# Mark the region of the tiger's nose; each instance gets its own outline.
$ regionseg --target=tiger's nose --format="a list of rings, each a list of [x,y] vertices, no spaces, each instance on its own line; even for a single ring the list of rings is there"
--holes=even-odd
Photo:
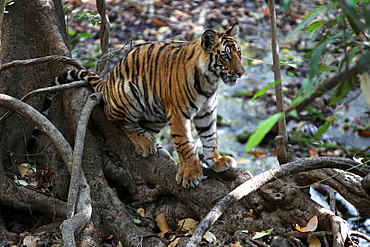
[[[239,78],[244,74],[244,70],[240,70],[242,71],[237,71],[236,73],[239,77]]]

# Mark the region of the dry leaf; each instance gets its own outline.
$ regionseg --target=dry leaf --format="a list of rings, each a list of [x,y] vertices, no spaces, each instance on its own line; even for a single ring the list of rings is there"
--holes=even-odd
[[[310,158],[319,157],[317,150],[314,146],[309,145],[308,148],[309,153],[310,157]]]
[[[53,174],[53,172],[52,168],[48,165],[46,165],[46,170],[45,170],[43,175],[47,178]]]
[[[253,209],[250,209],[248,213],[247,211],[247,215],[254,217],[255,217],[253,214]]]
[[[250,151],[247,153],[254,155],[257,159],[261,159],[266,157],[266,153],[262,151],[258,150],[254,151]]]
[[[274,229],[272,227],[271,229],[267,229],[269,230],[255,232],[253,236],[252,235],[252,239],[253,239],[257,240],[269,235],[273,232]]]
[[[34,172],[31,168],[30,170],[30,164],[26,163],[24,163],[19,166],[18,167],[18,172],[19,172],[21,177],[24,178],[22,177],[28,176]]]
[[[321,247],[321,245],[320,241],[316,236],[310,235],[309,234],[307,241],[308,239],[309,247]]]
[[[312,232],[316,230],[318,224],[318,220],[317,216],[315,216],[311,218],[306,227],[301,227],[298,225],[295,226],[295,229],[301,232]]]
[[[235,243],[230,246],[231,247],[243,247],[242,244],[241,246],[239,241],[236,241]]]
[[[212,232],[208,231],[204,234],[203,238],[210,243],[212,243],[216,240],[218,239],[216,237]]]
[[[159,214],[156,218],[157,225],[161,231],[161,233],[167,233],[168,231],[172,231],[169,227],[166,221],[166,218],[164,214],[162,213],[163,214]]]
[[[158,18],[154,18],[153,21],[154,24],[160,27],[164,25],[164,23],[160,20]]]
[[[138,208],[137,211],[138,214],[143,217],[145,216],[145,210],[142,208]]]
[[[196,228],[199,222],[194,220],[195,219],[189,218],[185,218],[187,219],[180,220],[178,223],[179,230],[184,231],[188,231],[192,228]]]
[[[196,229],[197,228],[190,228],[187,233],[187,235],[193,235]]]
[[[170,242],[172,243],[167,246],[169,247],[175,247],[179,241],[180,238],[176,238],[173,242]]]
[[[23,240],[23,245],[27,246],[28,247],[36,247],[37,245],[37,241],[41,240],[40,239],[39,237],[35,236],[26,236]]]
[[[364,131],[358,131],[358,134],[359,136],[370,137],[370,131],[362,130]]]

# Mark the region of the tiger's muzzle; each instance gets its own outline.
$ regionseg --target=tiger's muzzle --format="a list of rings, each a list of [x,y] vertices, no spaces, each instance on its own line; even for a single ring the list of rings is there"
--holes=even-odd
[[[221,77],[225,84],[229,86],[233,86],[237,84],[236,83],[237,79],[241,77],[244,73],[244,68],[243,68],[239,71],[238,71],[231,73],[221,73]]]

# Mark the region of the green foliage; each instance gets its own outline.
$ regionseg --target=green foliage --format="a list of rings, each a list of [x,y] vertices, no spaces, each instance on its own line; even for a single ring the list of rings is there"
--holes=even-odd
[[[321,82],[321,78],[331,72],[341,71],[348,68],[352,65],[354,60],[360,56],[369,48],[368,43],[369,40],[365,31],[370,28],[369,22],[370,18],[367,11],[369,8],[369,1],[365,0],[337,0],[330,4],[317,8],[306,15],[305,19],[292,33],[293,36],[305,27],[307,33],[311,35],[312,40],[318,40],[314,48],[309,54],[309,60],[307,74],[308,80],[304,81],[305,97],[311,96],[312,89],[317,83],[315,82]],[[334,104],[344,97],[352,88],[357,82],[353,80],[339,83],[331,103]],[[339,57],[339,67],[329,64],[325,64],[323,58],[328,54],[337,54]]]
[[[97,23],[101,23],[101,20],[97,17],[99,17],[99,15],[93,12],[89,11],[85,12],[81,11],[72,11],[73,17],[75,19],[82,21],[86,20],[91,24],[95,26]]]
[[[360,73],[367,70],[370,62],[370,41],[368,35],[370,28],[370,0],[333,0],[309,12],[304,18],[302,22],[292,31],[288,38],[290,38],[303,30],[310,36],[313,47],[306,55],[308,59],[307,77],[303,80],[301,89],[294,99],[291,106],[293,107],[299,104],[306,98],[313,94],[316,86],[323,82],[326,78],[334,73],[344,72],[355,65]],[[279,115],[276,114],[271,117],[260,124],[248,140],[246,152],[256,146],[278,121]],[[358,80],[357,75],[353,75],[353,77],[339,82],[331,93],[330,105],[335,105],[348,94],[349,91],[358,85]],[[334,123],[334,117],[320,127],[315,137],[318,138]],[[289,14],[291,0],[283,0],[283,10]],[[273,84],[272,84],[260,90],[253,98],[261,97]],[[335,55],[335,59],[326,59],[324,58]]]
[[[94,12],[88,11],[84,12],[71,9],[67,7],[64,8],[65,14],[72,17],[72,21],[69,21],[67,27],[67,32],[69,36],[69,42],[71,47],[72,57],[74,57],[86,68],[92,68],[97,64],[98,58],[101,54],[100,48],[98,44],[91,45],[96,48],[87,50],[83,47],[79,46],[80,40],[89,38],[93,36],[93,33],[87,32],[80,33],[75,30],[70,29],[71,22],[76,21],[86,21],[94,26],[99,23],[101,23],[100,16]],[[80,55],[75,55],[80,52]],[[81,52],[84,54],[81,56]]]

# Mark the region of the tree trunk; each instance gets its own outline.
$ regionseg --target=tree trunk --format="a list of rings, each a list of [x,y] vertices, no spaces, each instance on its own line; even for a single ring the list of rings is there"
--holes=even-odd
[[[176,230],[178,221],[189,217],[200,221],[218,201],[239,185],[251,178],[249,172],[242,169],[234,169],[221,174],[205,171],[207,178],[195,189],[185,189],[175,181],[177,165],[158,155],[143,159],[135,153],[131,144],[121,130],[113,123],[106,120],[100,105],[94,109],[86,134],[82,165],[90,190],[92,210],[91,219],[78,239],[77,246],[100,246],[100,242],[112,235],[115,243],[119,241],[125,246],[155,246],[161,242],[168,244],[170,240],[157,238],[159,231],[154,218],[164,212],[170,229]],[[67,201],[70,176],[65,163],[55,147],[45,135],[40,136],[34,154],[27,154],[25,144],[34,126],[18,115],[14,114],[0,125],[1,130],[0,137],[0,189],[0,245],[7,242],[11,244],[20,241],[18,233],[27,230],[45,241],[60,240],[59,224],[67,217]],[[274,228],[274,234],[299,246],[307,239],[307,235],[297,233],[292,227],[293,224],[306,225],[309,219],[315,216],[319,216],[319,229],[323,231],[317,234],[322,240],[333,242],[331,231],[336,219],[332,213],[311,200],[306,190],[292,186],[295,182],[288,179],[275,181],[231,205],[221,217],[221,223],[216,223],[213,231],[223,246],[239,241],[254,246],[261,246],[251,240],[250,235],[240,231],[248,229],[252,232]],[[69,55],[63,9],[60,1],[35,0],[18,2],[8,8],[9,13],[5,15],[2,28],[1,64],[21,59],[28,59],[52,55]],[[67,68],[66,64],[59,62],[46,62],[39,65],[18,66],[0,72],[0,92],[19,98],[34,89],[48,86],[53,78]],[[91,88],[70,89],[56,95],[48,117],[62,133],[71,146],[73,146],[78,121],[87,98],[92,92]],[[47,191],[16,185],[13,180],[15,174],[19,176],[18,167],[24,162],[38,165],[44,169],[49,165],[54,173],[48,179]],[[365,203],[367,211],[370,200],[369,196],[358,187],[357,199],[353,203]],[[37,109],[41,108],[43,97],[39,96],[27,102]],[[135,210],[139,208],[145,208],[146,216],[139,216]],[[6,108],[0,108],[0,115],[5,114]],[[23,222],[19,228],[13,222]],[[362,177],[352,174],[359,182]],[[133,219],[140,219],[139,223],[134,224]],[[345,223],[338,221],[341,226]]]

